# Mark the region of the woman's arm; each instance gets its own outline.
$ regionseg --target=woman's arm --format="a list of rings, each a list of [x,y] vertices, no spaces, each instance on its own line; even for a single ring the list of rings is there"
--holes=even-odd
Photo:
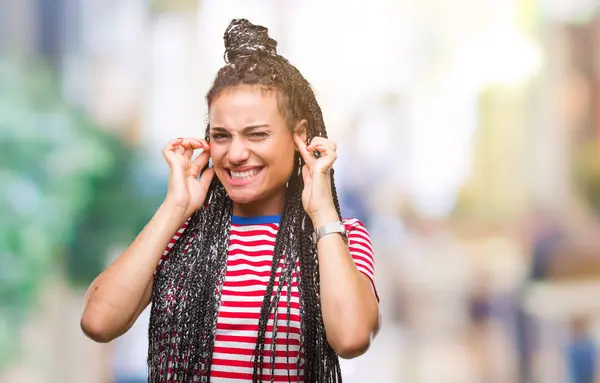
[[[332,233],[321,238],[317,244],[320,278],[320,292],[322,313],[328,341],[330,345],[340,357],[347,359],[359,356],[366,352],[379,328],[379,313],[378,300],[375,294],[374,287],[370,279],[358,269],[348,246],[340,234]],[[336,211],[332,210],[324,213],[313,221],[315,227],[319,227],[339,220]]]
[[[84,301],[84,308],[81,320],[81,328],[88,337],[98,342],[109,342],[123,334],[131,327],[141,313],[147,306],[151,298],[154,271],[164,251],[175,234],[182,226],[187,218],[184,210],[166,202],[159,207],[153,217],[126,251],[122,254],[103,272],[96,278],[87,291]]]
[[[320,293],[322,314],[328,342],[340,357],[348,359],[362,355],[368,348],[379,327],[379,312],[378,301],[372,284],[368,277],[358,270],[350,250],[340,234],[330,234],[321,238],[317,244],[320,278]],[[315,228],[339,221],[333,198],[330,174],[330,170],[337,157],[337,145],[331,140],[321,137],[314,137],[307,147],[306,142],[305,123],[304,119],[295,130],[294,139],[297,148],[306,164],[302,169],[304,188],[302,195],[302,203]],[[317,158],[313,151],[318,151],[321,155]]]

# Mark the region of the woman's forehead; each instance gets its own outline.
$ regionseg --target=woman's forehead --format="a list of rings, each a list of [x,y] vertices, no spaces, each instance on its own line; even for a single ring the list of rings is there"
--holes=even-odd
[[[276,91],[266,89],[256,86],[243,86],[223,90],[215,99],[210,106],[209,115],[211,125],[216,124],[247,123],[257,119],[282,119],[278,106],[278,101]]]

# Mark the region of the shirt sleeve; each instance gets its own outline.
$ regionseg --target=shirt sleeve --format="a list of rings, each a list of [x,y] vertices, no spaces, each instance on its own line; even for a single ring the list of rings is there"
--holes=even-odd
[[[155,278],[160,269],[166,261],[167,263],[170,258],[171,254],[171,250],[180,238],[186,229],[188,225],[190,219],[188,219],[176,233],[173,237],[169,242],[160,259],[154,272]]]
[[[371,282],[374,292],[378,301],[379,299],[375,283],[375,259],[370,236],[364,225],[357,219],[349,219],[343,221],[348,235],[348,240],[349,250],[352,257],[357,268],[362,274],[366,275]]]

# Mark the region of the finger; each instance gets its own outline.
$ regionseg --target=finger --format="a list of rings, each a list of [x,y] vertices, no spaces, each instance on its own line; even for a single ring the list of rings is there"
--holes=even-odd
[[[315,149],[322,155],[318,164],[318,170],[324,173],[328,171],[333,165],[333,164],[337,158],[337,154],[332,146],[317,145]]]
[[[190,148],[195,150],[200,149],[207,149],[209,146],[208,142],[202,139],[194,138],[184,138],[182,144],[182,145],[186,147],[186,149]]]
[[[337,154],[334,147],[331,145],[316,145],[314,150],[318,151],[319,152],[324,155],[337,155]]]
[[[310,167],[314,166],[313,165],[316,161],[316,157],[312,153],[307,150],[307,146],[306,145],[298,134],[294,134],[294,139],[296,146],[298,149],[305,163]]]
[[[178,139],[171,140],[166,144],[162,151],[163,151],[163,153],[171,151],[174,151],[175,147],[179,145],[180,145],[183,140],[183,138],[176,138]]]
[[[194,166],[198,167],[197,168],[197,172],[199,173],[208,163],[210,158],[210,152],[211,151],[207,150],[200,149],[201,151],[196,157],[193,161]]]
[[[194,150],[192,142],[190,139],[184,139],[184,140],[181,145],[184,149],[184,153],[181,153],[185,156],[191,159],[193,154]]]
[[[307,148],[308,151],[315,151],[317,146],[321,145],[330,147],[334,151],[338,150],[337,149],[337,144],[333,141],[329,139],[318,136],[313,138]]]
[[[200,139],[194,138],[184,138],[181,144],[184,148],[185,150],[184,155],[188,156],[190,158],[192,157],[194,150],[201,149],[207,149],[209,144],[205,141]]]

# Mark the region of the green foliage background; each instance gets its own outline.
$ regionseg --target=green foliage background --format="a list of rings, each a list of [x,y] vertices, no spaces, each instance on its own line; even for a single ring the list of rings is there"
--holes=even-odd
[[[42,281],[51,276],[66,275],[73,288],[84,289],[105,266],[107,254],[112,247],[127,245],[147,221],[161,198],[160,180],[140,166],[145,162],[139,149],[127,146],[118,136],[109,133],[97,125],[81,111],[65,102],[60,96],[53,71],[42,64],[6,61],[0,61],[0,341],[0,369],[18,357],[20,328],[27,315],[34,306]]]

